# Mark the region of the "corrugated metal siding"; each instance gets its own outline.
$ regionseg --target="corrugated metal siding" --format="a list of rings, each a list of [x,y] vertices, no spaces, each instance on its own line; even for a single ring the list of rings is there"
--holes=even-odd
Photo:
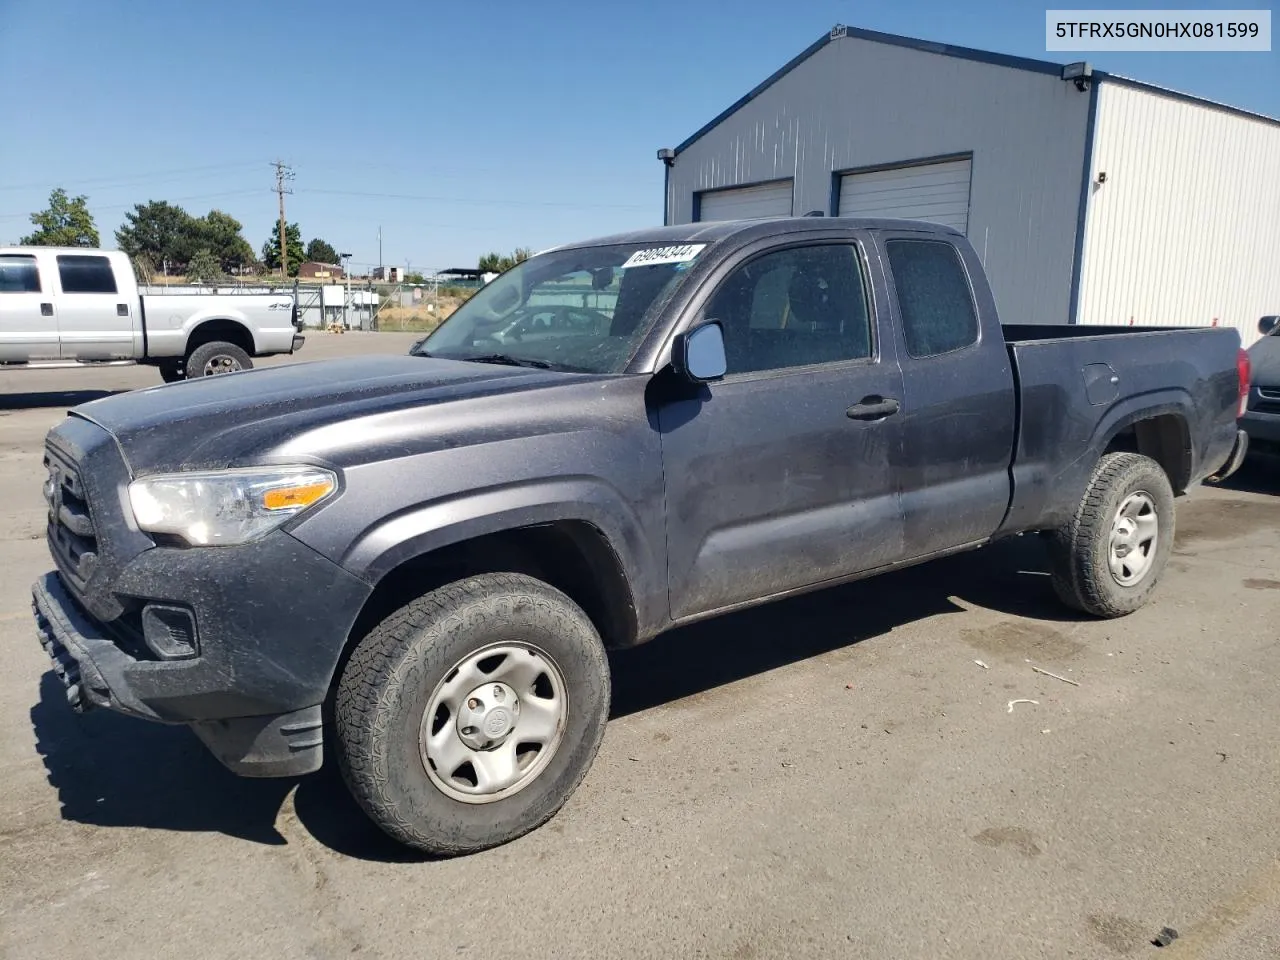
[[[699,195],[697,217],[698,221],[708,221],[753,218],[787,217],[792,214],[793,183],[789,180],[734,189],[707,192]]]
[[[1247,345],[1257,338],[1256,323],[1262,315],[1280,313],[1280,127],[1130,87],[1104,82],[1100,90],[1081,286],[1081,322],[1145,325],[1227,325],[1237,328]],[[1095,182],[1105,172],[1105,183]]]
[[[970,160],[960,160],[849,174],[840,177],[838,212],[839,216],[918,219],[941,223],[963,232],[967,232],[970,184]]]
[[[668,222],[690,222],[695,191],[789,177],[795,180],[794,211],[831,210],[833,172],[973,153],[968,235],[989,270],[1001,315],[1010,322],[1065,322],[1068,314],[1089,97],[1056,77],[878,43],[849,36],[831,42],[676,156],[668,181]]]

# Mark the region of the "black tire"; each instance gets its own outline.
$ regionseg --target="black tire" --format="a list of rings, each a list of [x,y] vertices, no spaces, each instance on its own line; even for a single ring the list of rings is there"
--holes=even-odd
[[[226,342],[215,341],[199,345],[188,355],[183,364],[186,378],[191,379],[212,375],[213,371],[207,374],[205,369],[208,365],[228,367],[219,373],[253,369],[252,360],[247,352],[237,345]]]
[[[1162,467],[1151,458],[1133,453],[1104,454],[1096,466],[1085,493],[1071,521],[1051,533],[1049,546],[1053,585],[1059,598],[1068,606],[1104,619],[1126,616],[1144,605],[1158,584],[1172,549],[1175,531],[1175,504],[1170,482]],[[1156,517],[1156,538],[1149,550],[1146,570],[1136,582],[1126,584],[1110,569],[1113,528],[1121,507],[1136,494],[1144,494],[1150,499],[1149,513]]]
[[[584,778],[598,751],[610,708],[609,664],[600,637],[586,614],[563,593],[529,576],[500,573],[472,577],[432,591],[392,614],[358,643],[338,682],[334,710],[336,754],[344,780],[360,807],[386,834],[411,847],[434,855],[451,856],[480,851],[508,842],[540,826],[557,813]],[[563,677],[566,713],[559,742],[544,768],[515,793],[485,802],[466,802],[450,796],[429,777],[420,742],[420,724],[433,693],[468,656],[495,643],[520,642],[536,647],[553,661]]]
[[[177,382],[185,379],[185,374],[182,361],[165,361],[156,365],[163,381],[167,383]]]

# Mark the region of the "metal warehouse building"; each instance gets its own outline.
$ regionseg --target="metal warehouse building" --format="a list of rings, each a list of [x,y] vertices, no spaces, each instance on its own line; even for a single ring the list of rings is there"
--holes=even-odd
[[[808,214],[934,219],[966,232],[989,272],[1005,322],[1231,325],[1252,343],[1260,316],[1280,313],[1280,121],[1073,64],[1067,66],[838,26],[673,150],[658,152],[666,164],[665,223]]]

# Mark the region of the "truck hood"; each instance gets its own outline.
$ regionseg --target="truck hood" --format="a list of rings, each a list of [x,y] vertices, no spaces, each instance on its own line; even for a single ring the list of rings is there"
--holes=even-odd
[[[290,446],[290,441],[305,434],[322,434],[325,427],[345,424],[357,432],[362,421],[371,423],[391,411],[418,410],[458,401],[526,392],[594,377],[517,367],[408,356],[387,355],[296,363],[192,380],[130,392],[86,403],[71,410],[70,415],[93,422],[113,435],[134,476],[186,469],[216,469],[256,462]],[[324,457],[330,450],[305,450],[306,455]]]
[[[1280,387],[1280,335],[1272,334],[1255,342],[1248,350],[1252,371],[1251,378],[1253,385],[1270,388]]]

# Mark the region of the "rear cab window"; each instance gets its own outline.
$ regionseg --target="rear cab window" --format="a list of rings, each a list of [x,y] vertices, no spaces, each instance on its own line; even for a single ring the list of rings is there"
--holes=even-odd
[[[87,255],[60,255],[56,258],[58,267],[61,289],[64,294],[117,294],[116,279],[108,257]]]
[[[27,293],[42,293],[42,286],[37,261],[33,255],[0,255],[0,294]]]
[[[958,250],[953,244],[937,240],[891,239],[885,244],[893,280],[907,351],[912,358],[919,359],[950,353],[976,343],[979,338],[979,323],[967,275]]]

